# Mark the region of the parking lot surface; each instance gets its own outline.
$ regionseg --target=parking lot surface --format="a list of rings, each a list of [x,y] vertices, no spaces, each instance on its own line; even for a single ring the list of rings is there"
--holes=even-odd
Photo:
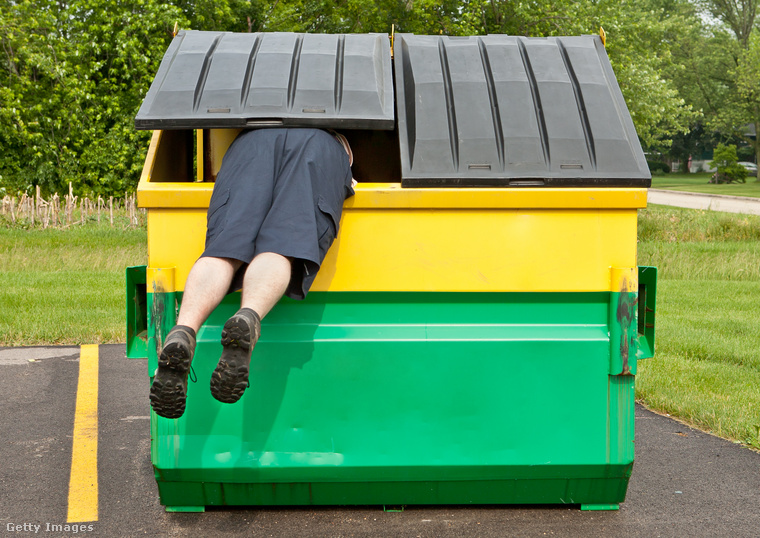
[[[486,537],[521,536],[606,537],[757,536],[760,525],[760,454],[739,445],[693,429],[637,406],[635,423],[636,459],[627,498],[617,512],[581,512],[577,506],[405,506],[402,511],[384,511],[382,506],[341,507],[233,508],[210,509],[204,513],[166,513],[160,504],[150,462],[147,361],[126,359],[121,344],[96,347],[98,354],[96,475],[85,486],[97,485],[96,518],[91,521],[69,522],[72,453],[81,349],[77,347],[37,348],[0,348],[0,411],[2,430],[0,477],[0,535],[27,536],[220,536],[231,535],[268,536],[409,536],[413,537],[470,536]]]

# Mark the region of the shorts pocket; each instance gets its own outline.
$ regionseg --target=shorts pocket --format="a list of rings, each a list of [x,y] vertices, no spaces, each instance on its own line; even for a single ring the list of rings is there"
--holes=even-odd
[[[320,256],[322,259],[332,244],[337,234],[338,226],[339,221],[329,204],[320,196],[317,204],[318,210],[316,213],[317,227]]]
[[[230,193],[229,188],[219,193],[214,192],[211,199],[207,213],[207,220],[210,225],[213,219],[221,208],[225,207],[229,199]]]

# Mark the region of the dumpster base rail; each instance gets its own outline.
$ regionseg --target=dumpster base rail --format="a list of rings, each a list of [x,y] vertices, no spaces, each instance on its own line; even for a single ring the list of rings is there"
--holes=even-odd
[[[400,482],[241,483],[185,482],[158,482],[161,501],[167,512],[203,512],[206,506],[270,506],[357,505],[381,506],[428,505],[490,505],[557,504],[580,505],[581,510],[617,510],[620,502],[624,501],[632,465],[606,469],[611,476],[604,478],[574,478],[485,480]],[[578,469],[566,469],[576,475]]]

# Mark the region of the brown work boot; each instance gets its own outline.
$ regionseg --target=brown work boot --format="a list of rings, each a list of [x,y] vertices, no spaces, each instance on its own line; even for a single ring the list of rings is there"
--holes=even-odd
[[[261,329],[260,318],[256,312],[247,308],[242,308],[226,322],[223,328],[221,341],[223,349],[219,362],[211,377],[210,388],[214,398],[225,403],[235,403],[241,398],[248,385],[249,367],[252,351],[260,335]]]
[[[150,391],[150,400],[153,410],[160,416],[172,419],[181,417],[184,412],[187,393],[187,380],[196,344],[196,334],[192,328],[178,325],[173,328],[166,337],[158,362],[158,367]]]

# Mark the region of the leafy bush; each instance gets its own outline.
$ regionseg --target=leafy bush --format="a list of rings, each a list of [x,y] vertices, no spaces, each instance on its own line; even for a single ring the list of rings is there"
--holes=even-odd
[[[716,172],[712,177],[710,183],[731,183],[735,181],[743,183],[746,182],[747,170],[742,166],[738,164],[738,160],[736,146],[732,144],[726,145],[719,143],[714,152],[713,160],[709,163],[711,167],[717,168]]]
[[[666,174],[671,172],[671,168],[667,163],[659,161],[647,161],[650,172],[654,174],[659,173],[664,173]]]

